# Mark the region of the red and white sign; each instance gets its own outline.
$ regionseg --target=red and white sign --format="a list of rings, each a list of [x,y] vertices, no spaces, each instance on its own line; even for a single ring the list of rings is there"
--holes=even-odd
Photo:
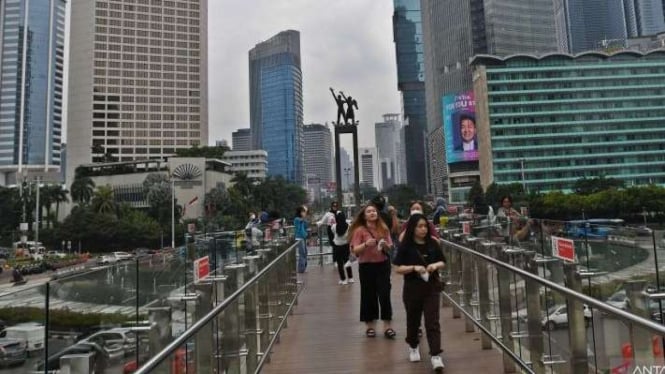
[[[471,222],[469,221],[465,221],[467,222],[462,222],[462,233],[468,235],[472,234],[471,233]]]
[[[198,259],[194,261],[193,266],[194,264],[194,283],[198,283],[201,280],[207,277],[210,273],[210,268],[209,259],[208,255]]]
[[[553,256],[564,260],[570,262],[575,262],[575,253],[574,242],[573,240],[552,236],[552,254]]]

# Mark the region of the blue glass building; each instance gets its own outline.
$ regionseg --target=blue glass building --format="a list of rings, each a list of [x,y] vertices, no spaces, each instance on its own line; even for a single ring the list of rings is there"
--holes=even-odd
[[[529,191],[571,190],[578,179],[602,176],[620,179],[627,185],[659,184],[665,185],[665,76],[665,52],[660,49],[645,54],[629,51],[609,55],[601,52],[590,52],[577,55],[551,54],[539,57],[532,55],[514,55],[506,58],[483,55],[477,56],[472,60],[480,156],[481,183],[486,187],[493,182],[501,184],[523,183]]]
[[[406,154],[406,171],[408,184],[422,194],[426,193],[427,181],[427,176],[425,140],[427,122],[426,115],[425,76],[423,42],[422,19],[420,0],[394,0],[393,27],[397,62],[398,88],[402,95],[403,110],[404,116],[408,121],[408,125],[405,129],[404,148],[409,150]]]
[[[302,78],[300,56],[300,40],[298,31],[289,30],[281,32],[270,39],[255,46],[249,53],[250,87],[250,125],[253,149],[262,149],[268,152],[268,176],[283,176],[287,181],[304,184],[303,116]]]
[[[65,18],[66,0],[3,0],[0,4],[0,165],[1,182],[6,182],[4,173],[13,172],[20,172],[25,168],[34,169],[38,166],[44,170],[60,165],[64,46]]]

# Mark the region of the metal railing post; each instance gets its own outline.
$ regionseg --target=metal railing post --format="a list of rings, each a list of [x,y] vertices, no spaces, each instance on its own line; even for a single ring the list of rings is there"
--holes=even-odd
[[[449,261],[450,265],[449,275],[450,281],[450,293],[457,304],[461,304],[462,300],[461,293],[462,289],[461,284],[461,275],[460,262],[461,253],[452,247],[450,249],[450,257]],[[461,311],[456,307],[452,307],[452,316],[455,320],[461,318]]]
[[[322,233],[324,226],[325,225],[322,225],[318,227],[318,235],[317,233],[319,240],[319,263],[320,267],[322,267],[324,262],[323,259],[323,241],[324,237],[323,237]]]
[[[583,307],[583,303],[576,299],[572,299],[567,297],[566,300],[567,305],[568,331],[570,347],[570,369],[572,373],[585,373],[589,370],[587,350],[587,334],[585,324],[585,319]],[[574,264],[564,264],[564,272],[567,282],[567,288],[580,293],[582,292],[581,276],[577,271],[577,266]]]
[[[488,318],[491,310],[491,304],[489,288],[488,269],[488,264],[479,258],[477,258],[475,262],[476,271],[478,275],[478,287],[479,309],[480,323],[489,330],[492,328]],[[487,334],[483,333],[481,335],[481,345],[482,349],[492,349],[492,342],[490,338]],[[477,242],[477,249],[479,252],[487,255],[489,252],[489,246],[492,244],[488,242]]]
[[[497,270],[499,301],[499,306],[501,329],[501,340],[503,344],[512,349],[514,346],[511,336],[513,322],[511,308],[512,308],[510,287],[511,281],[511,275],[510,271],[498,266]],[[503,357],[503,367],[504,373],[516,373],[516,367],[510,355],[504,352]],[[509,256],[503,249],[499,249],[498,260],[507,263],[509,262]]]
[[[260,355],[267,354],[269,353],[263,351],[270,341],[270,337],[274,334],[276,327],[273,323],[273,307],[270,302],[270,297],[271,287],[273,283],[272,273],[267,275],[265,280],[258,285],[259,289],[258,302],[258,310],[259,328],[261,332],[259,335],[259,342],[261,349]],[[261,249],[257,251],[262,257],[262,266],[269,264],[276,256],[276,250],[269,247]],[[269,363],[269,356],[267,359]]]
[[[195,358],[196,372],[211,372],[212,368],[216,366],[212,363],[213,357],[212,347],[214,346],[213,341],[213,326],[210,322],[195,334]],[[200,283],[194,286],[195,291],[199,296],[195,306],[194,316],[195,320],[199,320],[212,310],[212,284]]]
[[[461,258],[462,264],[462,289],[461,291],[462,295],[463,307],[466,307],[471,315],[475,315],[473,309],[472,300],[474,288],[474,281],[475,277],[474,270],[474,259],[469,255],[462,254]],[[467,317],[465,319],[465,332],[475,332],[475,327],[474,322],[471,318]],[[468,242],[472,245],[475,241],[475,240]]]
[[[544,360],[543,361],[544,344],[541,321],[542,317],[541,313],[540,292],[540,286],[535,282],[529,279],[525,279],[526,296],[527,316],[528,347],[533,370],[537,373],[545,373]],[[525,269],[535,275],[538,275],[538,265],[533,255],[526,257]]]
[[[646,365],[652,362],[653,359],[650,355],[651,334],[642,328],[636,328],[633,324],[629,324],[630,337],[634,358],[634,362],[638,365]],[[643,293],[646,287],[646,281],[641,280],[629,281],[624,284],[630,301],[631,312],[643,318],[650,318],[649,313],[649,302]]]
[[[253,373],[258,366],[260,350],[261,329],[258,317],[258,288],[260,284],[248,289],[244,297],[244,321],[245,327],[244,331],[246,346],[248,352],[247,359],[247,373]],[[246,265],[245,270],[245,279],[250,279],[259,271],[259,267],[261,256],[255,255],[242,257]]]
[[[244,319],[240,316],[242,300],[244,296],[242,295],[223,312],[223,321],[222,350],[220,353],[224,372],[228,374],[246,374],[246,353],[242,336],[244,332]],[[228,277],[224,284],[225,288],[225,294],[231,294],[241,287],[244,282],[244,274],[245,264],[234,264],[225,266],[225,271]]]

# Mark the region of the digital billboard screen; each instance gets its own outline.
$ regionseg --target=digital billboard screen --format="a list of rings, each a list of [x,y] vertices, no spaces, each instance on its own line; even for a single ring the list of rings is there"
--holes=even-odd
[[[447,95],[442,98],[443,120],[447,163],[453,163],[478,160],[478,143],[475,110],[475,103],[473,90],[453,95]]]

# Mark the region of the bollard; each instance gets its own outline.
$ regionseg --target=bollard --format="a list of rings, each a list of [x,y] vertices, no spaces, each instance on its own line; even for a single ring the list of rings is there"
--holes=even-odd
[[[258,292],[258,284],[250,288],[245,292],[244,301],[244,319],[245,327],[244,334],[248,353],[247,358],[247,372],[251,373],[255,372],[258,367],[260,348],[260,339],[261,331],[258,316]],[[245,279],[251,279],[254,275],[258,273],[261,261],[261,255],[255,255],[253,256],[244,256],[243,260],[247,266],[245,268]]]
[[[572,373],[586,373],[589,369],[587,351],[587,336],[584,316],[583,305],[579,300],[567,298],[566,302],[567,306],[567,314],[569,327],[568,331],[570,347],[570,369]],[[567,288],[577,292],[582,292],[581,278],[578,272],[575,264],[564,264],[564,274],[566,278]]]
[[[543,352],[544,354],[544,344],[541,321],[542,319],[540,297],[540,285],[536,282],[528,278],[525,279],[526,296],[527,318],[528,346],[532,368],[535,373],[545,373]],[[539,271],[538,264],[534,258],[535,252],[526,258],[525,266],[525,270],[537,276]]]
[[[491,331],[491,326],[488,318],[491,308],[491,303],[489,289],[488,271],[486,261],[479,259],[475,260],[476,271],[478,278],[478,287],[479,307],[480,323],[489,331]],[[487,334],[483,333],[481,335],[481,345],[482,349],[492,349],[492,342],[490,338]],[[489,251],[490,242],[479,242],[476,249],[481,253],[487,255]]]
[[[504,345],[510,349],[514,349],[514,344],[511,338],[512,327],[513,323],[512,318],[512,310],[510,286],[511,282],[511,272],[498,266],[497,271],[497,280],[499,292],[499,306],[501,329],[501,339]],[[516,373],[516,366],[509,354],[503,353],[503,363],[504,373]],[[509,261],[509,256],[503,249],[499,249],[498,258],[500,261],[508,263]]]
[[[243,294],[235,302],[229,305],[223,313],[222,336],[222,350],[218,353],[222,362],[222,367],[225,373],[230,374],[246,374],[246,350],[244,347],[244,336],[240,333],[244,331],[244,319],[240,317],[241,306],[243,303]],[[230,294],[237,290],[244,282],[244,273],[246,265],[242,264],[226,265],[227,280],[224,284],[224,290],[225,294]]]

